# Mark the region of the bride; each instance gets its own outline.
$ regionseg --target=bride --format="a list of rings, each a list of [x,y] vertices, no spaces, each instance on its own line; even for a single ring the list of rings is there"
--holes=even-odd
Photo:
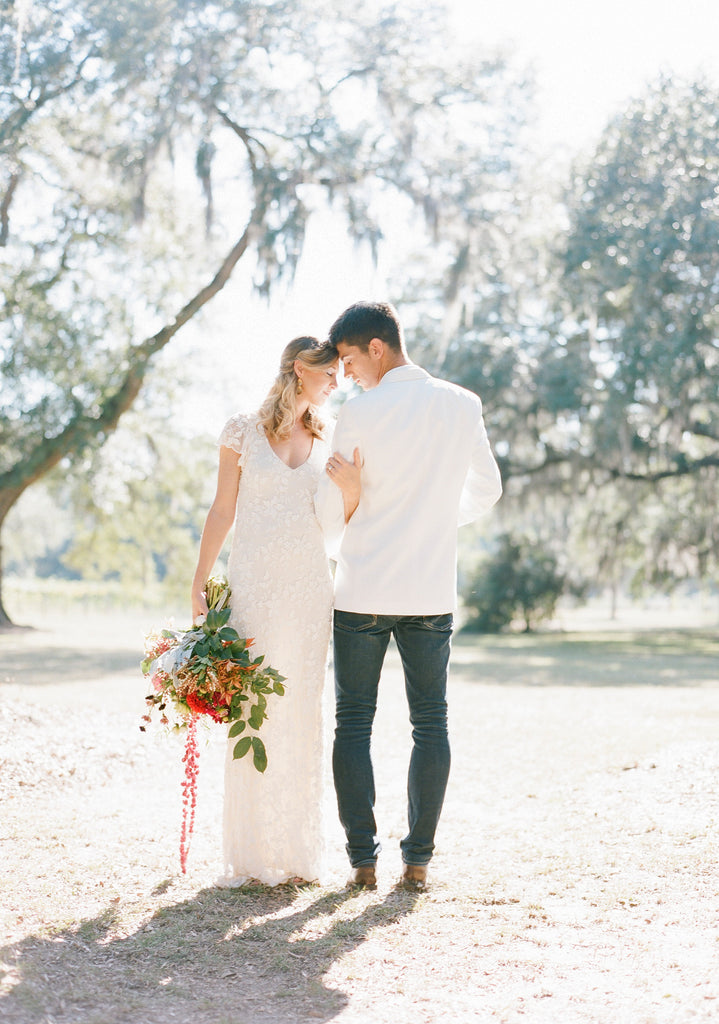
[[[268,753],[268,767],[262,775],[255,769],[250,755],[235,761],[232,754],[236,739],[229,740],[226,758],[223,827],[224,875],[219,884],[238,886],[253,879],[273,886],[291,880],[316,881],[324,868],[322,699],[331,622],[332,582],[320,527],[314,513],[314,495],[329,454],[318,410],[337,386],[338,353],[332,346],[309,336],[291,340],[282,354],[279,374],[258,413],[232,416],[221,432],[217,491],[205,523],[192,588],[192,618],[207,612],[204,587],[230,528],[235,524],[227,573],[232,592],[230,625],[242,636],[255,639],[253,650],[286,678],[284,696],[270,699],[261,734]],[[359,481],[348,465],[345,474],[335,474],[344,494],[358,489]]]

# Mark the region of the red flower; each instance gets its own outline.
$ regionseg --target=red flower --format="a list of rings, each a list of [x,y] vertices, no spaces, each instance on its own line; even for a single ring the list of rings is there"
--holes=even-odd
[[[196,693],[188,692],[185,698],[187,704],[190,709],[195,715],[206,714],[210,716],[214,721],[219,722],[223,721],[222,717],[218,714],[214,707],[206,701],[199,697]]]

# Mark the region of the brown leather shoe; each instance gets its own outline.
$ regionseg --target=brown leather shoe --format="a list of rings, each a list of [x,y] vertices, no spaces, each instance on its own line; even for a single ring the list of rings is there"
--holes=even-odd
[[[427,884],[427,865],[423,865],[403,864],[403,870],[399,882],[399,886],[404,889],[417,892],[425,891]]]
[[[373,864],[359,866],[353,869],[347,882],[347,886],[351,888],[361,888],[373,890],[376,889],[376,872]]]

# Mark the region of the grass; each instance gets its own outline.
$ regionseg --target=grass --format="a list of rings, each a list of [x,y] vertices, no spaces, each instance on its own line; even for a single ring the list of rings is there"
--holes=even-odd
[[[719,633],[715,630],[694,630],[687,628],[656,631],[589,631],[565,634],[545,633],[475,637],[470,634],[458,634],[453,643],[453,674],[464,678],[504,684],[519,682],[534,685],[586,686],[651,685],[669,684],[682,686],[713,685],[719,683]]]

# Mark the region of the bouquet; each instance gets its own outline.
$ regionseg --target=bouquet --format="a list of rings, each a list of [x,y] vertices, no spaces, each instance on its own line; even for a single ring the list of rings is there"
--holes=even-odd
[[[242,758],[252,749],[254,768],[263,773],[267,766],[267,753],[261,738],[256,734],[267,717],[266,709],[269,695],[284,695],[284,677],[273,668],[263,666],[263,655],[252,658],[250,650],[254,640],[241,638],[229,625],[231,589],[225,579],[210,578],[205,586],[209,612],[204,619],[198,618],[192,628],[180,630],[166,628],[145,638],[145,657],[141,664],[142,672],[151,679],[153,690],[146,698],[147,710],[142,723],[150,723],[154,709],[160,712],[162,724],[177,730],[187,730],[184,756],[185,774],[183,785],[183,817],[180,846],[181,866],[185,874],[187,854],[194,824],[199,756],[196,734],[197,723],[201,716],[229,725],[228,737],[242,736],[233,748],[233,758]],[[139,726],[145,732],[146,724]]]

